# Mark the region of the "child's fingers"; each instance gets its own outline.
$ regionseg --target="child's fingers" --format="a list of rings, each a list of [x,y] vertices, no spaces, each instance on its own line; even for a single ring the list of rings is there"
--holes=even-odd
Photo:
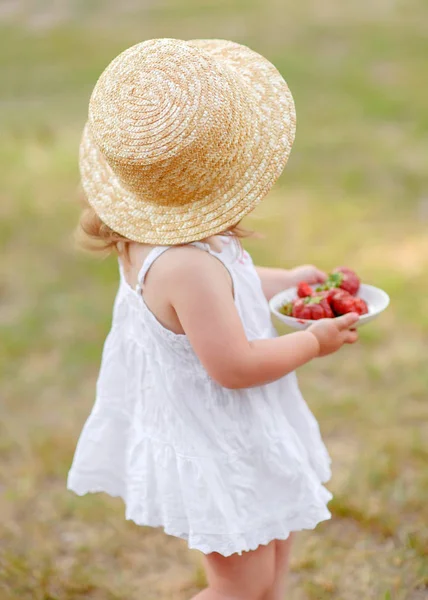
[[[344,332],[345,334],[345,343],[350,344],[357,342],[358,338],[358,332],[354,329],[352,330],[348,330]]]
[[[324,283],[327,279],[327,275],[324,271],[317,269],[316,270],[316,283]]]
[[[359,315],[356,313],[348,313],[340,317],[336,318],[336,323],[339,329],[339,330],[343,331],[350,328],[353,325],[359,320]]]

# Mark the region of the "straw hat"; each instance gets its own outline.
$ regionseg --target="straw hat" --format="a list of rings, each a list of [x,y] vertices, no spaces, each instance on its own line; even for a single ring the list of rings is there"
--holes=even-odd
[[[236,224],[262,200],[281,173],[288,159],[295,133],[295,109],[290,91],[276,68],[262,56],[239,44],[221,40],[196,40],[156,39],[137,44],[116,57],[100,76],[90,99],[89,113],[80,148],[80,168],[85,194],[102,221],[114,230],[131,240],[144,243],[172,245],[196,241],[223,231]]]

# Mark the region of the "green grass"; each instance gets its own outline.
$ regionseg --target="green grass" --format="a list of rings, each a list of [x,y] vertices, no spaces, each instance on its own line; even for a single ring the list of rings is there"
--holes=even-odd
[[[333,459],[333,520],[297,536],[290,579],[290,596],[297,600],[421,600],[428,596],[427,475],[428,443],[427,298],[428,292],[428,212],[426,150],[428,124],[426,64],[428,53],[428,10],[423,0],[391,3],[365,0],[355,4],[329,0],[324,3],[264,1],[153,3],[144,9],[127,0],[120,3],[41,3],[17,2],[9,15],[0,10],[0,129],[3,137],[0,152],[0,298],[0,373],[2,384],[0,411],[0,594],[2,600],[186,599],[206,583],[196,554],[189,553],[182,542],[125,521],[122,502],[101,495],[78,498],[64,488],[78,434],[91,407],[103,341],[109,327],[117,279],[115,260],[99,261],[75,252],[71,233],[77,220],[77,149],[92,86],[104,66],[122,49],[147,37],[227,37],[249,44],[272,59],[288,80],[296,101],[299,128],[291,159],[280,184],[247,222],[266,235],[266,240],[248,243],[258,263],[289,267],[311,261],[327,269],[340,263],[355,267],[365,280],[385,288],[391,295],[391,306],[381,318],[361,331],[361,344],[300,369],[300,385],[319,422]]]

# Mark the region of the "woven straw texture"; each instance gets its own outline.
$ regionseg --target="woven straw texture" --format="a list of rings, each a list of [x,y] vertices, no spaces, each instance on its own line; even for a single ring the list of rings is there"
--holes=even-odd
[[[244,46],[224,40],[194,40],[156,39],[135,45],[116,57],[100,76],[90,99],[89,113],[80,148],[80,168],[83,187],[89,202],[103,221],[114,230],[131,240],[143,243],[173,245],[196,241],[223,231],[236,224],[262,200],[282,172],[289,156],[295,133],[295,111],[293,99],[287,85],[275,67],[263,57]]]

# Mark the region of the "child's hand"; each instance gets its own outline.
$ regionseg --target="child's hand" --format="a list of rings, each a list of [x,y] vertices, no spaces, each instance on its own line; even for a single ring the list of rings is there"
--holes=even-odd
[[[324,283],[327,278],[327,274],[312,265],[303,265],[290,270],[278,268],[260,267],[255,267],[261,280],[263,291],[268,301],[277,293],[287,288],[296,287],[300,282],[304,281],[310,284]]]
[[[292,279],[292,283],[291,287],[297,286],[302,281],[312,284],[322,283],[327,280],[327,274],[316,267],[312,265],[303,265],[292,269],[289,271],[289,275]]]
[[[357,331],[350,329],[359,320],[359,315],[355,313],[350,313],[333,319],[323,319],[319,320],[308,328],[307,331],[312,333],[316,338],[320,346],[319,356],[325,356],[335,352],[341,348],[346,343],[352,344],[358,340],[358,335]]]

